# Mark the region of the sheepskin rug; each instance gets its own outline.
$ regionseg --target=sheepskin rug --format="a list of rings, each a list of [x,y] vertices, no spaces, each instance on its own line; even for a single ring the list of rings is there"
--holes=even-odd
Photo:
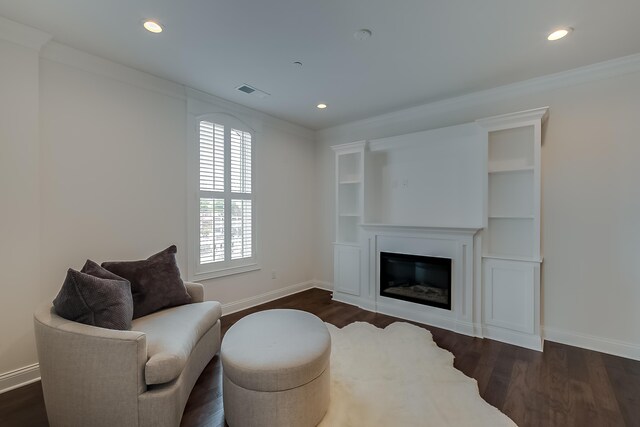
[[[483,427],[516,426],[508,417],[482,399],[479,393],[476,380],[468,377],[453,367],[454,355],[435,344],[429,331],[407,323],[396,322],[382,330],[368,323],[357,322],[340,329],[327,323],[332,339],[331,370],[331,402],[328,411],[319,427],[398,427],[441,426],[462,427],[466,426]]]

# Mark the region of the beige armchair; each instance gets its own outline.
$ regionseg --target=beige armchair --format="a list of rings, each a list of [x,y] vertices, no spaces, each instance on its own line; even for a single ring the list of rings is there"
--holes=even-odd
[[[218,302],[203,301],[203,288],[201,284],[186,283],[187,289],[193,300],[191,304],[167,309],[133,320],[132,331],[120,331],[94,327],[63,319],[56,314],[51,304],[44,305],[34,315],[36,340],[46,408],[50,426],[140,427],[151,426],[178,426],[189,395],[198,377],[220,348],[220,327],[221,307]]]

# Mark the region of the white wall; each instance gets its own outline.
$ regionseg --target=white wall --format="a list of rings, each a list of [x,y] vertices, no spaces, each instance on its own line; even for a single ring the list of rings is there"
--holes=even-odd
[[[31,315],[38,304],[52,300],[64,280],[67,268],[80,268],[86,260],[142,259],[175,243],[178,247],[178,262],[184,274],[187,270],[187,100],[184,87],[52,42],[40,51],[0,41],[0,134],[2,138],[0,180],[2,206],[0,256],[0,390],[9,385],[2,374],[37,362]],[[257,177],[258,224],[261,242],[261,270],[205,282],[206,296],[236,309],[255,301],[256,296],[266,298],[309,286],[313,275],[311,238],[313,221],[314,133],[304,128],[210,96],[219,109],[260,125],[255,137]]]
[[[316,236],[316,278],[332,282],[333,190],[333,157],[329,147],[335,144],[389,136],[469,122],[479,118],[550,105],[550,112],[542,153],[543,185],[543,325],[549,339],[640,358],[640,237],[640,119],[640,58],[636,57],[542,79],[385,115],[318,132],[316,175],[320,224]]]
[[[370,156],[372,162],[370,176],[371,184],[366,187],[368,210],[366,221],[376,223],[424,225],[470,228],[483,227],[483,194],[485,167],[484,162],[486,147],[477,142],[482,139],[476,124],[462,125],[374,140],[371,144],[383,148]]]
[[[47,58],[62,55],[49,53],[46,46],[41,63],[42,170],[43,234],[42,251],[49,254],[44,261],[43,275],[51,282],[48,288],[52,294],[56,292],[68,266],[81,267],[87,257],[100,261],[111,259],[135,259],[147,256],[172,244],[178,245],[178,258],[182,271],[186,274],[187,216],[187,128],[186,98],[157,92],[85,71]],[[248,122],[261,124],[255,138],[256,150],[258,231],[262,245],[260,255],[262,270],[205,282],[207,298],[230,303],[310,280],[312,275],[309,221],[313,214],[311,189],[314,172],[314,146],[311,132],[290,125],[274,126],[260,115],[248,110]],[[243,107],[233,106],[232,114],[242,117]],[[219,105],[211,105],[214,112],[224,108]],[[278,279],[271,279],[272,270],[276,271]],[[288,126],[294,131],[281,130]]]
[[[180,99],[104,77],[64,64],[43,58],[41,62],[41,146],[42,154],[41,175],[43,280],[49,296],[55,296],[68,267],[81,268],[87,257],[99,262],[111,259],[134,259],[147,256],[172,244],[177,244],[179,265],[184,265],[186,238],[186,155],[185,146],[186,124],[186,100]]]
[[[32,314],[42,296],[39,286],[39,236],[40,228],[38,118],[38,50],[0,39],[0,130],[0,311],[0,374],[32,364],[36,362],[32,323]]]

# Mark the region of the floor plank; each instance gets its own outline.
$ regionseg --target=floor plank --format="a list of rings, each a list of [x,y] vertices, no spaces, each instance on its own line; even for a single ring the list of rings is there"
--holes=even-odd
[[[477,380],[481,396],[508,415],[520,426],[591,426],[640,426],[640,362],[546,341],[544,354],[494,341],[473,338],[425,325],[418,325],[430,331],[439,346],[452,352],[455,356],[454,367]],[[307,311],[338,327],[358,321],[368,322],[378,327],[385,327],[399,319],[366,311],[352,306],[332,301],[330,292],[314,289],[290,296],[223,317],[222,322],[223,333],[242,317],[261,310],[277,308],[294,308]],[[220,361],[217,355],[201,375],[192,392],[184,412],[181,427],[225,427],[222,400],[222,378]],[[48,426],[40,382],[0,395],[0,427],[33,427]]]

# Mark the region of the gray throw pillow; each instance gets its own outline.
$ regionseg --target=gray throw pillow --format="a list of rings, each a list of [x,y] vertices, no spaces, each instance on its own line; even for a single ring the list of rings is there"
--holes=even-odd
[[[113,273],[130,281],[134,307],[133,318],[138,318],[162,309],[190,303],[191,299],[180,276],[180,272],[176,262],[175,255],[177,251],[176,245],[171,246],[145,260],[133,261],[103,262],[102,266]]]
[[[56,313],[66,319],[93,326],[119,330],[130,330],[133,316],[133,301],[129,281],[112,273],[88,259],[80,272],[69,268],[63,285],[53,303]]]

